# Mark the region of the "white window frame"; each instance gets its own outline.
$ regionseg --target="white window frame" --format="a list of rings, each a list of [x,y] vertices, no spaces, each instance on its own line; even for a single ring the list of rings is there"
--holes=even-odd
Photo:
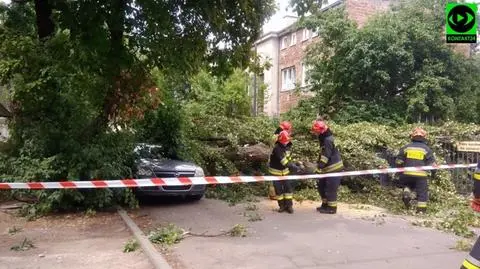
[[[303,61],[301,65],[302,67],[302,75],[301,86],[304,87],[309,86],[310,84],[310,82],[307,82],[307,73],[311,70],[311,66],[309,66],[304,62]]]
[[[305,28],[304,28],[302,32],[302,41],[306,41],[306,40],[310,39],[311,34],[309,29]]]
[[[296,73],[295,66],[293,66],[286,68],[282,69],[281,73],[282,77],[282,85],[281,90],[283,91],[287,91],[291,90],[295,88],[296,80]]]
[[[295,32],[291,34],[290,45],[291,46],[292,46],[296,45],[297,41],[296,34],[296,32]]]
[[[288,46],[288,36],[286,36],[282,38],[281,43],[281,49],[286,49]]]

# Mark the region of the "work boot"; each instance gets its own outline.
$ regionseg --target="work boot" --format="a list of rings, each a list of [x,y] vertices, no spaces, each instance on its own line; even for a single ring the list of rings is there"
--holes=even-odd
[[[417,207],[416,210],[417,213],[421,214],[425,214],[427,210],[427,208],[425,207]]]
[[[318,210],[320,212],[318,213],[327,214],[336,214],[337,210],[337,207],[334,207],[326,205],[326,206],[322,208],[321,206]]]
[[[403,190],[402,200],[404,204],[407,209],[410,209],[411,206],[412,196],[411,190],[407,187]]]
[[[286,209],[285,204],[285,200],[281,199],[283,200],[279,200],[277,201],[279,206],[278,212],[281,213],[285,211]]]
[[[418,201],[417,203],[416,212],[419,213],[426,213],[427,209],[427,202]]]
[[[286,200],[285,201],[285,209],[289,214],[293,214],[294,213],[293,206],[293,201],[290,199]]]
[[[324,209],[327,207],[327,200],[322,199],[322,201],[321,206],[316,208],[317,211],[321,211],[319,210]]]

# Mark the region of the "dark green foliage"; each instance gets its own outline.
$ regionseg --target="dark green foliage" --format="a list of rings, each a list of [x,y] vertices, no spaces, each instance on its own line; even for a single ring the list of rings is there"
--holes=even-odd
[[[35,9],[33,2],[13,2],[9,5],[0,4],[0,85],[8,91],[8,100],[12,105],[13,116],[10,125],[12,139],[2,157],[0,172],[2,180],[27,182],[32,181],[84,180],[95,178],[117,179],[131,176],[133,145],[137,140],[165,145],[165,155],[172,157],[183,154],[195,143],[184,143],[182,133],[190,128],[183,117],[179,95],[185,95],[185,84],[171,82],[170,77],[175,77],[177,82],[203,68],[212,68],[216,73],[229,74],[235,67],[248,65],[251,45],[259,33],[262,23],[273,13],[273,1],[200,2],[156,1],[127,1],[115,0],[107,3],[93,3],[81,1],[40,1],[44,10]],[[135,205],[131,191],[121,190],[86,190],[34,191],[29,193],[38,199],[38,205],[26,209],[30,216],[53,210],[69,210],[79,208],[107,208],[117,203]],[[229,114],[245,114],[245,97],[237,105],[230,106]],[[226,82],[231,93],[237,93],[241,82],[235,79]],[[225,48],[219,47],[219,41],[227,44]],[[154,88],[155,83],[160,87],[158,92]],[[159,73],[168,77],[167,82]],[[224,104],[232,104],[228,98]],[[156,102],[161,97],[162,105]],[[209,151],[197,150],[203,154]]]
[[[444,18],[437,7],[445,5],[436,1],[433,9],[421,1],[409,1],[396,6],[394,11],[374,16],[361,28],[357,28],[355,24],[347,18],[344,8],[337,8],[323,12],[316,13],[301,20],[304,26],[319,31],[321,41],[310,47],[307,56],[307,63],[312,66],[310,74],[313,89],[317,94],[316,103],[320,113],[329,115],[339,123],[352,123],[364,120],[388,124],[429,120],[436,122],[456,119],[462,122],[478,122],[480,118],[477,107],[480,103],[478,81],[475,77],[480,71],[478,58],[468,59],[453,52],[443,39],[442,25]]]

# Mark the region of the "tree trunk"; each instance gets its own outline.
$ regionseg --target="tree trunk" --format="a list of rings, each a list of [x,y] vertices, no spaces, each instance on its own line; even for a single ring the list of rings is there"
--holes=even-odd
[[[37,31],[39,39],[42,40],[50,36],[54,33],[54,24],[51,18],[52,12],[52,7],[49,2],[48,0],[35,0],[35,7],[36,17]]]

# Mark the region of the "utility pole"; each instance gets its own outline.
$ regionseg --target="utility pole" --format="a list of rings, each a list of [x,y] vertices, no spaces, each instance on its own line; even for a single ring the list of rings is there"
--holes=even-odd
[[[254,73],[253,84],[254,82],[253,89],[253,113],[256,118],[257,115],[257,80],[256,82],[257,76],[256,71],[254,67]],[[254,56],[255,63],[256,65],[257,55],[257,45],[255,42],[255,51]]]

